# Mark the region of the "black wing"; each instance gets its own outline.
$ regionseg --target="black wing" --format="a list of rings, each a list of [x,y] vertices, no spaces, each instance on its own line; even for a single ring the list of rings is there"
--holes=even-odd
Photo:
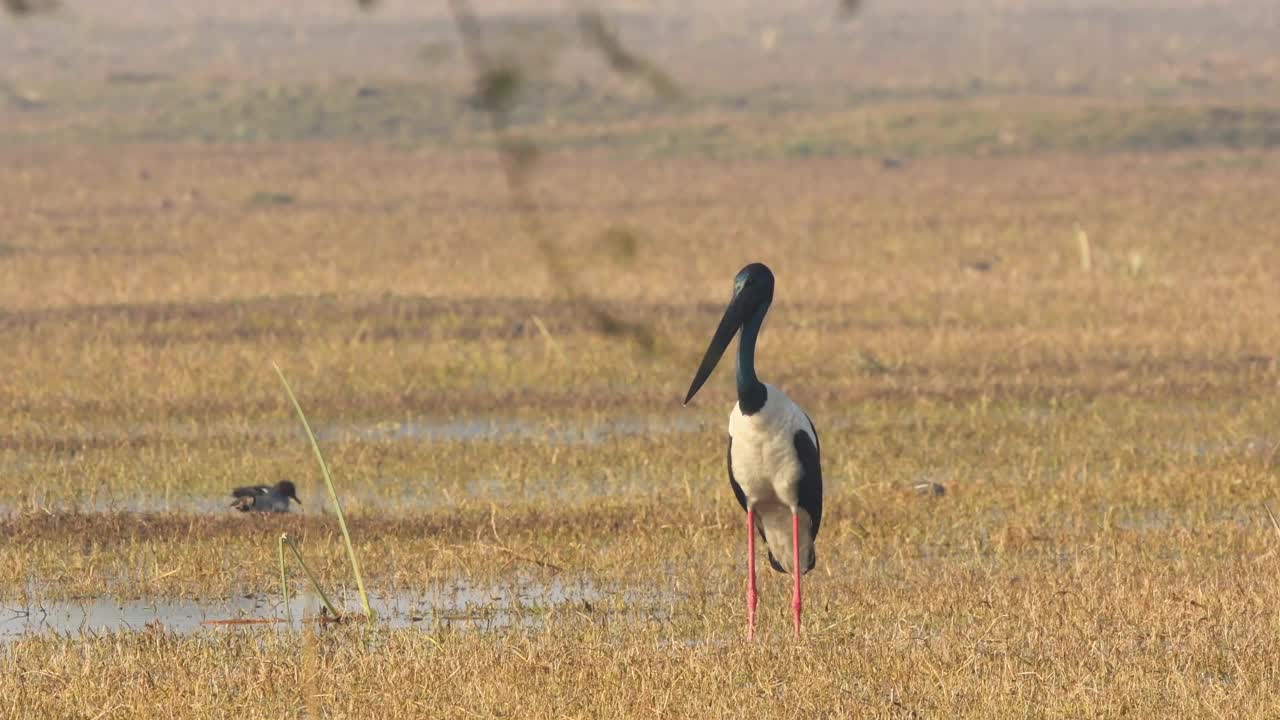
[[[810,426],[810,428],[816,443],[816,450],[820,453],[820,440],[816,428],[811,419],[806,412],[805,416]]]
[[[253,497],[265,495],[270,491],[269,486],[247,486],[235,488],[230,495],[237,498],[244,497]]]
[[[816,538],[820,526],[823,506],[823,484],[821,471],[819,450],[815,442],[817,434],[815,429],[813,438],[802,431],[796,431],[794,438],[794,444],[802,470],[802,474],[799,483],[799,506],[809,514],[812,521],[812,536]],[[813,426],[810,420],[811,430]]]

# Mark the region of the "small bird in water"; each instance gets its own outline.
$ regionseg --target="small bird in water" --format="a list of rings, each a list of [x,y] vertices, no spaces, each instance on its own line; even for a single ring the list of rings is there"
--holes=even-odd
[[[272,486],[247,486],[236,488],[231,493],[235,500],[231,506],[242,512],[270,512],[277,513],[288,512],[290,508],[289,501],[292,500],[302,505],[296,494],[296,489],[292,481],[284,480]]]

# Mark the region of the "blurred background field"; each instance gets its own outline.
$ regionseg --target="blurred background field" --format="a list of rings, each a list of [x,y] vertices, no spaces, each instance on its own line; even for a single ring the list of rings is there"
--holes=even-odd
[[[525,170],[532,214],[513,203],[446,4],[221,3],[209,9],[108,0],[0,22],[0,658],[0,704],[36,717],[163,717],[176,702],[197,716],[451,716],[713,715],[947,717],[1267,716],[1277,705],[1277,578],[1276,475],[1280,462],[1280,205],[1279,8],[1267,1],[865,3],[847,19],[833,2],[608,3],[596,6],[625,46],[670,78],[672,87],[614,73],[586,41],[571,7],[509,1],[476,6],[491,55],[519,73],[509,111],[511,137],[539,150]],[[763,644],[741,646],[742,519],[725,479],[723,442],[733,383],[723,370],[689,409],[679,403],[740,266],[764,260],[778,275],[778,296],[760,344],[760,374],[809,409],[821,435],[829,505],[807,594],[807,638],[790,641],[782,578],[763,576]],[[354,610],[349,571],[310,451],[270,363],[287,372],[331,462],[381,622],[350,627],[205,626],[202,619],[283,617],[275,552],[281,531],[298,538],[325,585]],[[305,511],[283,518],[244,518],[226,508],[233,485],[295,480]]]

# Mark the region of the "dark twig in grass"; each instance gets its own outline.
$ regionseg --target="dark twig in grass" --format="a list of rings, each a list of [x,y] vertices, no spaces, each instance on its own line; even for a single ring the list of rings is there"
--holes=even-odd
[[[502,545],[483,544],[484,548],[501,552],[519,560],[558,572],[563,572],[563,567],[551,562],[522,553]]]
[[[278,558],[282,596],[285,609],[286,619],[291,629],[293,624],[286,571],[284,550],[286,541],[288,537],[287,534],[281,534],[278,540]]]
[[[326,610],[334,616],[339,617],[341,616],[324,591],[310,568],[305,562],[302,557],[299,549],[291,538],[286,534],[281,536],[281,542],[289,547],[293,553],[297,561],[302,568],[313,588],[320,598]]]
[[[520,218],[525,234],[533,240],[544,258],[552,281],[578,310],[588,317],[602,334],[627,337],[646,350],[653,350],[657,344],[653,331],[644,324],[620,319],[579,291],[556,243],[542,221],[538,205],[528,187],[528,176],[540,154],[537,146],[526,138],[512,137],[509,112],[524,81],[520,68],[496,63],[485,46],[481,24],[466,0],[449,0],[449,8],[459,35],[464,53],[476,79],[472,104],[488,116],[498,151],[511,204]],[[639,68],[638,61],[625,50],[597,17],[596,22],[586,21],[586,27],[598,30],[594,42],[607,58],[611,56],[606,47],[614,49],[613,56],[629,59],[621,61],[624,67]],[[649,81],[673,89],[674,83],[645,63]],[[610,60],[615,67],[620,60]]]
[[[846,20],[857,14],[861,9],[863,4],[861,0],[839,0],[838,5],[838,10],[840,18]]]
[[[578,11],[577,18],[580,32],[589,43],[598,50],[613,70],[621,75],[637,77],[649,85],[653,92],[660,97],[671,99],[681,98],[684,94],[671,77],[660,68],[626,48],[598,10],[583,8]]]
[[[3,6],[6,11],[12,15],[19,17],[41,13],[50,12],[58,8],[58,3],[54,0],[3,0]]]

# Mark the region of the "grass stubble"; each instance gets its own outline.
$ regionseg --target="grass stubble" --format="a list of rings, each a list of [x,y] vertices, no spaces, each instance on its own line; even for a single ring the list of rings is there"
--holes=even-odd
[[[1194,85],[1204,96],[1167,117],[1132,99],[971,97],[979,113],[901,97],[857,111],[817,107],[780,119],[750,111],[618,123],[602,136],[588,119],[528,130],[548,148],[529,186],[581,292],[656,338],[648,350],[600,333],[542,272],[489,153],[420,143],[390,148],[339,137],[245,145],[121,144],[64,133],[62,145],[0,146],[0,221],[0,407],[0,598],[7,609],[94,597],[222,599],[245,593],[279,598],[286,536],[339,609],[349,598],[471,587],[592,586],[592,598],[520,604],[512,626],[486,627],[439,615],[396,630],[384,623],[218,628],[184,636],[155,626],[127,632],[27,636],[0,646],[0,708],[11,717],[441,717],[752,716],[1013,717],[1271,717],[1280,704],[1275,507],[1280,418],[1278,156],[1271,150],[1169,149],[1203,134],[1265,147],[1269,115],[1215,111],[1228,89]],[[786,582],[764,575],[760,643],[742,643],[742,520],[723,476],[723,430],[732,373],[720,373],[694,408],[677,404],[737,267],[757,258],[774,266],[780,290],[760,345],[762,374],[808,408],[822,435],[828,496],[816,570],[806,582],[806,637],[788,636]],[[230,486],[289,477],[299,483],[306,510],[281,518],[241,517],[222,506]],[[268,367],[277,358],[307,403],[312,448],[342,481],[343,530],[325,511],[312,457]],[[941,498],[912,491],[922,481],[945,485]],[[992,130],[1011,117],[1021,124],[1006,138]]]
[[[332,518],[316,511],[319,483],[302,484],[308,510],[286,518],[247,518],[203,510],[237,480],[316,476],[263,359],[279,355],[295,372],[336,472],[349,479],[350,534],[373,595],[446,585],[458,578],[491,586],[591,581],[604,600],[535,607],[536,624],[478,632],[444,620],[397,631],[373,625],[174,634],[159,628],[117,634],[25,637],[5,645],[0,704],[28,716],[163,716],[176,706],[193,716],[311,714],[539,716],[728,714],[746,706],[765,716],[828,715],[1119,716],[1130,714],[1265,716],[1276,705],[1276,537],[1262,505],[1275,499],[1277,423],[1273,250],[1230,228],[1265,225],[1274,211],[1254,198],[1275,171],[1223,166],[1209,156],[1194,171],[1221,191],[1197,202],[1174,180],[1187,157],[1054,159],[1055,177],[1122,165],[1130,175],[1064,203],[1054,191],[1027,189],[1042,159],[1003,159],[1004,179],[986,177],[984,161],[924,163],[911,183],[866,188],[854,224],[876,240],[828,245],[827,225],[846,222],[822,177],[837,169],[823,162],[744,169],[747,174],[791,173],[806,191],[769,199],[731,230],[743,254],[774,261],[783,283],[761,347],[763,371],[809,406],[823,433],[829,497],[817,569],[807,584],[807,636],[798,643],[786,636],[784,583],[765,577],[764,643],[741,643],[741,520],[722,476],[722,423],[730,382],[717,378],[719,402],[676,408],[694,339],[714,324],[725,269],[694,259],[696,282],[666,275],[664,245],[722,258],[721,235],[646,233],[645,261],[618,267],[601,300],[658,330],[658,348],[643,354],[599,335],[526,272],[496,301],[431,290],[482,270],[495,245],[474,249],[468,272],[463,243],[429,256],[414,278],[380,296],[336,282],[305,294],[248,274],[208,297],[173,274],[163,287],[143,281],[169,254],[132,256],[129,288],[150,300],[106,302],[98,285],[66,283],[69,276],[116,263],[108,249],[71,247],[39,261],[67,293],[48,307],[10,285],[3,392],[16,417],[5,436],[0,591],[13,607],[94,595],[212,598],[273,591],[280,533],[299,539],[321,584],[347,594],[348,563]],[[290,207],[272,222],[281,232],[252,252],[315,264],[292,248],[311,223]],[[103,239],[140,218],[111,211],[111,204],[68,209],[72,222],[101,222]],[[902,203],[960,175],[975,181],[914,208]],[[572,211],[588,227],[614,211],[602,196]],[[338,248],[375,276],[395,259]],[[1089,226],[1091,267],[1081,267],[1072,217]],[[217,234],[237,213],[208,210],[203,231]],[[910,486],[926,479],[948,487],[941,499],[916,495]],[[10,274],[43,256],[35,249],[5,258]],[[740,199],[727,188],[711,196],[709,215]],[[693,162],[680,171],[710,181],[720,170]],[[141,165],[168,149],[136,148],[125,155]],[[1129,247],[1142,248],[1142,273],[1130,272]],[[356,211],[332,216],[355,227],[368,216]],[[399,236],[373,240],[391,248],[421,240]],[[683,211],[658,197],[652,213]],[[625,431],[574,432],[615,422]],[[300,160],[282,152],[275,173]]]

